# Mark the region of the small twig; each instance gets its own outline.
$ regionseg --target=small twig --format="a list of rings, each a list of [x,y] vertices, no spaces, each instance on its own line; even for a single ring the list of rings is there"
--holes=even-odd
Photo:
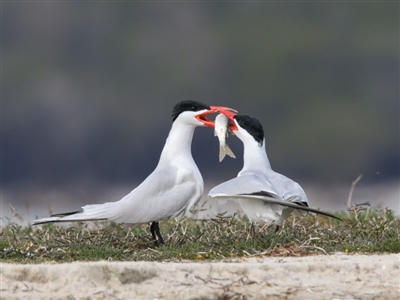
[[[249,278],[246,274],[245,276],[241,277],[238,281],[242,283],[244,285],[259,284],[257,281],[251,280]]]
[[[313,245],[302,245],[299,247],[304,248],[314,248],[319,250],[323,252],[327,255],[327,253],[323,248]]]
[[[156,253],[160,253],[160,251],[155,250],[151,248],[148,248],[146,249]]]
[[[247,256],[251,257],[253,255],[248,252],[244,250],[241,251],[247,255]]]
[[[350,211],[352,206],[351,204],[352,200],[352,196],[356,185],[361,179],[363,175],[361,173],[352,183],[348,198],[347,205],[348,212],[350,215]]]

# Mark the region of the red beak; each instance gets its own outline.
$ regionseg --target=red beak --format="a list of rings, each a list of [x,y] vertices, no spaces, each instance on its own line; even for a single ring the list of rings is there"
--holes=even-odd
[[[207,111],[194,117],[201,122],[206,126],[214,128],[215,126],[215,122],[206,118],[207,115],[219,112],[225,115],[230,119],[233,120],[233,116],[232,115],[237,115],[231,112],[237,112],[237,111],[231,108],[219,106],[210,106],[210,110]],[[233,124],[237,131],[236,125],[234,125],[234,121],[231,125]],[[231,115],[232,116],[230,118],[229,115]]]
[[[234,117],[235,116],[237,115],[237,111],[229,108],[224,108],[223,110],[219,110],[217,111],[225,115],[230,121],[229,129],[233,132],[234,131],[238,131],[238,129],[235,122]],[[213,108],[212,106],[211,108]]]

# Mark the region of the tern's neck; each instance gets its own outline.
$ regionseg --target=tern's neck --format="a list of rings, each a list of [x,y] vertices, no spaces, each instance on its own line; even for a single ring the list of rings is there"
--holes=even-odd
[[[263,168],[271,169],[271,167],[265,148],[264,143],[260,147],[258,143],[250,143],[244,147],[244,163],[242,171],[252,170],[256,170],[265,169]]]
[[[160,158],[160,163],[163,161],[171,161],[176,158],[182,157],[183,158],[187,157],[188,158],[193,159],[191,153],[191,145],[195,128],[195,126],[181,123],[177,119],[173,124],[167,139]]]

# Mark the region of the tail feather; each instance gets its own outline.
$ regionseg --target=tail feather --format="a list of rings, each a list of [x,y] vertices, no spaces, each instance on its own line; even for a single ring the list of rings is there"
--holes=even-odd
[[[82,208],[81,210],[72,212],[62,213],[56,214],[52,214],[51,217],[64,217],[69,215],[78,214],[76,213],[81,213],[83,212]]]
[[[49,223],[62,222],[90,221],[105,220],[109,219],[110,213],[110,208],[114,202],[108,202],[103,204],[87,205],[82,207],[82,210],[78,211],[56,214],[54,214],[47,218],[44,218],[33,221],[32,225],[36,225]]]

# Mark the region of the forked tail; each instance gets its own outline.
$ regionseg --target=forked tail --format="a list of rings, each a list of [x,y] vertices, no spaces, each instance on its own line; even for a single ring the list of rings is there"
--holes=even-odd
[[[237,158],[236,157],[230,148],[226,143],[224,146],[221,146],[220,144],[219,158],[219,162],[221,162],[225,157],[227,155],[233,158]]]

